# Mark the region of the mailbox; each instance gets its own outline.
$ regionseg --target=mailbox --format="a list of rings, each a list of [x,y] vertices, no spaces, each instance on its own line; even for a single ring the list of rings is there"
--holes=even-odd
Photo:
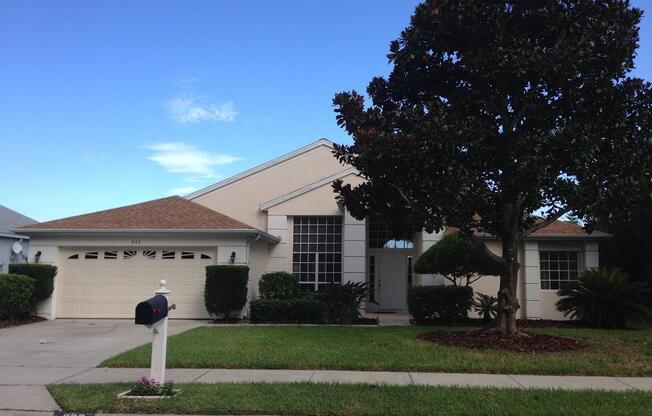
[[[135,313],[135,324],[146,325],[152,325],[168,316],[168,302],[166,297],[162,295],[158,295],[139,303],[136,308]]]

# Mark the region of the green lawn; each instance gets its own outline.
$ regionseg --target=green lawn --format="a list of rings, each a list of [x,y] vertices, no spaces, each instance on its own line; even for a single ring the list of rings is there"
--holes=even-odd
[[[181,394],[176,398],[148,401],[118,400],[115,395],[130,388],[129,384],[77,385],[52,385],[47,388],[64,411],[76,412],[163,413],[208,414],[273,414],[296,415],[468,415],[574,415],[643,415],[652,405],[652,395],[642,392],[621,392],[528,390],[427,387],[419,386],[390,386],[287,383],[275,384],[180,384]]]
[[[169,368],[223,368],[322,369],[409,371],[424,371],[494,373],[652,376],[652,329],[632,331],[610,331],[586,329],[531,329],[531,331],[574,337],[588,341],[589,346],[586,350],[563,353],[526,353],[492,350],[475,350],[444,346],[417,339],[415,335],[434,328],[414,327],[348,327],[326,326],[235,326],[231,327],[201,327],[169,338],[167,364]],[[126,352],[105,361],[101,366],[116,367],[149,367],[150,346],[146,345]]]

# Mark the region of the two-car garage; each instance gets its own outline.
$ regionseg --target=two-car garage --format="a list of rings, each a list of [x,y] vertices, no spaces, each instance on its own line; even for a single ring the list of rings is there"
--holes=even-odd
[[[177,307],[171,314],[172,318],[200,319],[208,317],[204,300],[206,266],[230,264],[249,265],[251,269],[249,289],[252,294],[268,253],[268,243],[277,244],[280,239],[232,218],[181,197],[169,197],[142,203],[26,226],[20,232],[31,237],[29,261],[56,265],[58,269],[52,297],[39,305],[39,314],[53,318],[134,318],[134,309],[137,303],[152,296],[159,286],[160,280],[166,280],[168,289],[172,291],[169,301]],[[252,259],[251,250],[257,253]]]
[[[174,318],[206,318],[207,314],[204,305],[204,289],[205,267],[216,263],[216,250],[202,247],[88,247],[84,248],[62,248],[57,279],[56,308],[56,316],[60,318],[133,318],[135,304],[151,295],[163,278],[173,291],[172,301],[176,306]]]

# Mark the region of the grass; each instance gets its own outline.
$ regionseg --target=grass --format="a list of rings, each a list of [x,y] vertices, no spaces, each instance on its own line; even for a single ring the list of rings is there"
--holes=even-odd
[[[66,412],[168,413],[195,414],[273,414],[296,415],[470,415],[550,415],[554,414],[591,415],[642,415],[652,406],[652,397],[649,393],[635,392],[567,391],[463,388],[412,386],[388,386],[291,383],[272,384],[255,383],[251,384],[180,384],[181,394],[175,398],[147,401],[118,400],[115,395],[130,388],[129,384],[53,385],[48,387],[55,400]]]
[[[588,342],[590,346],[586,350],[563,353],[526,353],[492,350],[474,350],[440,345],[417,339],[415,335],[434,328],[414,327],[371,327],[303,326],[235,326],[231,327],[202,327],[171,337],[168,342],[167,364],[169,368],[239,368],[364,370],[531,374],[652,376],[652,329],[623,331],[559,328],[531,329],[531,331],[579,338]],[[145,345],[108,359],[101,365],[111,367],[148,367],[150,363],[150,345]]]

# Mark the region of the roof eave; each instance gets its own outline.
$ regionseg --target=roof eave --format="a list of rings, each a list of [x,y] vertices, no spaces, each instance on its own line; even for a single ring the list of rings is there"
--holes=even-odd
[[[524,240],[558,240],[562,239],[567,240],[600,239],[605,239],[610,238],[613,236],[610,234],[600,233],[602,234],[554,234],[534,235],[530,235],[524,238]],[[481,239],[492,240],[498,240],[498,238],[492,235],[477,235],[477,237]]]
[[[83,229],[61,228],[26,228],[14,230],[29,235],[57,234],[66,235],[87,235],[91,234],[110,235],[152,234],[160,235],[169,234],[201,234],[246,235],[259,236],[268,242],[278,243],[280,238],[257,229]]]
[[[18,240],[25,239],[29,239],[29,236],[25,235],[24,235],[9,233],[0,232],[0,237],[3,238],[10,238]]]
[[[531,235],[524,238],[527,239],[544,239],[542,240],[549,239],[603,239],[610,238],[613,236],[610,234],[601,233],[599,234],[553,234]]]

